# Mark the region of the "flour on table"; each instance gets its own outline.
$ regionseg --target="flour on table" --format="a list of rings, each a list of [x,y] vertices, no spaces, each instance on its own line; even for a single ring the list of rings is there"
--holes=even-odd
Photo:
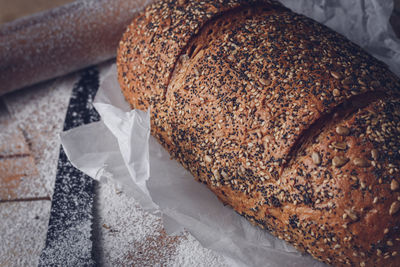
[[[178,236],[168,236],[164,232],[160,218],[145,211],[141,208],[136,200],[119,190],[117,185],[113,182],[109,180],[105,180],[99,184],[97,195],[97,200],[98,220],[94,222],[99,226],[100,232],[98,237],[100,252],[104,266],[126,265],[143,266],[226,266],[222,257],[209,250],[204,248],[187,232]]]
[[[37,266],[39,257],[38,256],[43,248],[46,235],[48,220],[48,212],[50,209],[51,201],[44,201],[22,202],[16,202],[0,203],[0,216],[1,220],[0,227],[0,266],[12,266],[16,267],[21,266]]]
[[[172,266],[192,266],[190,267],[199,266],[229,266],[225,261],[223,257],[215,254],[216,253],[201,246],[201,244],[191,235],[186,231],[184,237],[177,247],[176,250],[175,256],[168,261],[167,265]]]
[[[61,133],[70,96],[72,91],[73,84],[76,80],[75,74],[29,88],[4,96],[4,101],[10,113],[15,119],[18,126],[25,136],[31,152],[34,157],[37,169],[40,177],[36,179],[37,187],[40,188],[40,194],[36,194],[36,197],[51,197],[53,191],[60,143],[59,134]]]
[[[15,187],[12,196],[6,191],[7,199],[14,198],[36,198],[45,199],[51,197],[53,192],[60,142],[58,135],[62,130],[65,114],[76,75],[71,75],[3,96],[1,100],[7,108],[1,107],[1,122],[5,127],[3,138],[7,139],[11,138],[18,139],[22,142],[22,147],[2,146],[6,154],[15,153],[25,155],[23,160],[29,160],[29,166],[35,169],[29,172],[25,169],[19,187]],[[37,266],[40,254],[45,245],[51,202],[47,200],[0,203],[0,266]],[[8,121],[7,116],[13,117]]]

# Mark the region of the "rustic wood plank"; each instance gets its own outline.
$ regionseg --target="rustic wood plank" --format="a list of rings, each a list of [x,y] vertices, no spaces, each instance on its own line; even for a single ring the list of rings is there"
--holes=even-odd
[[[7,109],[0,102],[0,202],[8,201],[12,201],[20,199],[49,198],[49,194],[45,191],[43,189],[40,183],[38,183],[39,177],[34,158],[32,155],[28,145],[23,134],[14,118],[8,114]]]
[[[18,123],[18,126],[22,133],[33,157],[39,175],[31,179],[32,185],[31,195],[41,198],[52,196],[54,187],[60,143],[59,135],[62,131],[62,128],[73,85],[76,81],[77,73],[46,82],[8,94],[3,97],[6,106],[14,121]]]

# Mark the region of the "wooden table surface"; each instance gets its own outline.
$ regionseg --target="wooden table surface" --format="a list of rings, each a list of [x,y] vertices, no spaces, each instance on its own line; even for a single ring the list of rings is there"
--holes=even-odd
[[[0,266],[36,266],[45,243],[51,204],[51,197],[55,179],[60,142],[59,136],[61,132],[72,89],[79,79],[79,72],[0,97],[0,242]],[[101,183],[96,193],[97,212],[93,221],[94,229],[96,229],[96,244],[100,251],[98,255],[106,266],[148,266],[160,265],[179,266],[186,262],[191,262],[190,266],[202,266],[202,262],[208,262],[212,266],[225,266],[223,258],[209,250],[204,248],[191,235],[166,236],[159,218],[144,211],[135,199],[123,193],[112,182]],[[74,239],[73,232],[60,237],[60,249]],[[100,71],[100,78],[105,72]]]

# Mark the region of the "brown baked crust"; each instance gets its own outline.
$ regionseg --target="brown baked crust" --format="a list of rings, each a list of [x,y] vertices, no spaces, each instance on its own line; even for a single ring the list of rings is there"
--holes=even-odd
[[[271,1],[215,1],[192,1],[185,5],[172,1],[162,1],[150,6],[131,24],[120,43],[117,60],[119,81],[126,98],[133,108],[144,109],[151,108],[152,133],[176,159],[200,181],[206,184],[224,202],[251,221],[323,261],[334,265],[373,266],[379,265],[398,266],[400,262],[398,251],[400,247],[400,195],[398,191],[400,148],[400,127],[399,80],[386,66],[340,35],[309,19],[294,13]]]

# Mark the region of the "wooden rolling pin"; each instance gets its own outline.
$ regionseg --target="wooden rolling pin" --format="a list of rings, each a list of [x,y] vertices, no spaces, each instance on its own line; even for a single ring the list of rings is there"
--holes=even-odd
[[[12,22],[0,26],[0,95],[42,81],[66,74],[93,64],[115,57],[117,45],[125,28],[131,21],[135,14],[152,0],[79,0],[70,4]]]

